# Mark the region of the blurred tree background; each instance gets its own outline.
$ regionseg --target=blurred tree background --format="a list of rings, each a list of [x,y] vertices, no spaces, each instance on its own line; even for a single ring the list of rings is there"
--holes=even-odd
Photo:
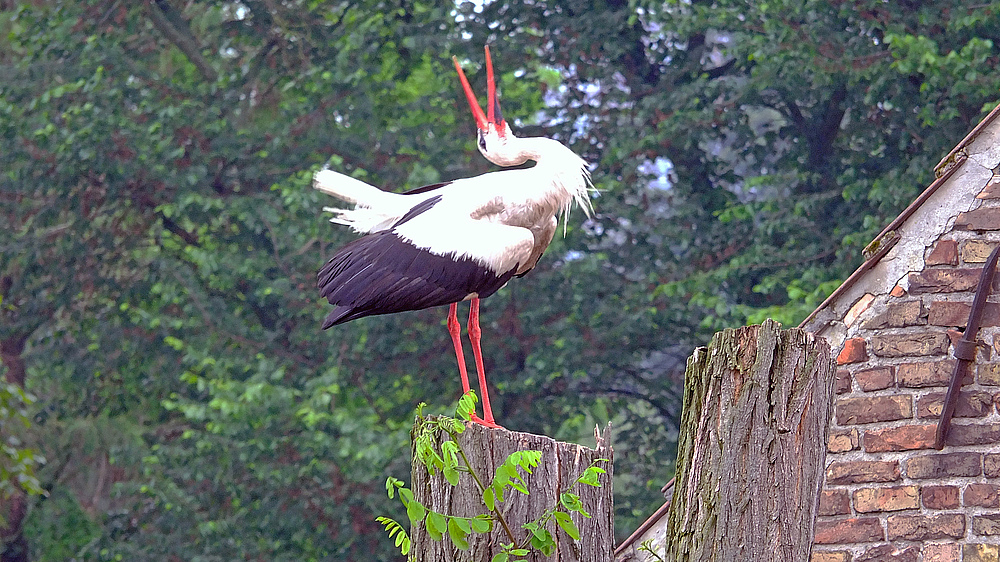
[[[772,318],[795,325],[862,261],[860,249],[932,180],[934,164],[1000,100],[1000,6],[990,2],[776,1],[766,3],[605,1],[513,2],[90,0],[79,2],[0,2],[0,374],[0,530],[5,542],[3,560],[388,560],[398,556],[373,519],[395,509],[382,488],[386,476],[408,474],[408,430],[418,401],[449,412],[460,388],[441,309],[359,320],[321,333],[318,327],[328,308],[314,290],[314,274],[327,255],[353,235],[327,223],[309,177],[324,164],[387,188],[402,189],[491,170],[474,148],[474,126],[448,59],[456,54],[482,91],[482,44],[492,44],[505,113],[518,135],[557,137],[594,164],[596,218],[575,214],[533,273],[484,302],[485,349],[499,421],[508,427],[592,445],[593,425],[615,422],[616,524],[621,539],[662,501],[657,489],[671,477],[684,360],[716,330]]]

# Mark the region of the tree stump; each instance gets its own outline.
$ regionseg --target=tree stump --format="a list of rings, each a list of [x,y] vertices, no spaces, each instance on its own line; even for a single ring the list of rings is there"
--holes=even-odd
[[[612,459],[613,451],[608,441],[610,426],[599,436],[597,449],[591,449],[580,445],[558,442],[548,437],[499,429],[489,429],[477,424],[468,424],[467,428],[459,437],[459,444],[466,453],[471,467],[487,484],[492,481],[497,467],[503,463],[510,453],[521,450],[536,450],[542,453],[540,464],[529,474],[523,473],[529,496],[509,488],[503,502],[496,504],[519,542],[530,534],[522,525],[535,519],[546,509],[558,504],[560,495],[597,459]],[[600,487],[578,484],[570,491],[580,496],[584,510],[591,515],[589,519],[573,512],[572,518],[580,532],[581,540],[575,541],[553,522],[548,526],[557,543],[557,550],[548,558],[534,551],[527,561],[606,562],[612,559],[613,543],[612,462],[598,464],[608,473],[600,475]],[[488,513],[478,487],[468,474],[461,474],[457,487],[448,483],[440,471],[430,476],[426,467],[414,461],[411,471],[412,490],[416,499],[429,509],[454,516],[467,517]],[[412,548],[411,555],[416,562],[490,561],[503,545],[512,541],[498,524],[489,533],[468,535],[469,550],[458,550],[447,537],[442,541],[433,541],[422,523],[411,527]]]
[[[760,325],[718,332],[707,348],[698,348],[686,364],[684,402],[678,446],[676,485],[668,515],[666,561],[739,561],[808,560],[812,546],[814,518],[822,482],[834,382],[836,369],[827,342],[799,329],[783,330],[772,320]]]

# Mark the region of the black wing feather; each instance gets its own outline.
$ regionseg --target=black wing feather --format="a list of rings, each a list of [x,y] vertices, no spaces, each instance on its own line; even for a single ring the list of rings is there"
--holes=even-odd
[[[385,230],[363,236],[340,249],[318,273],[318,287],[322,295],[336,307],[323,322],[323,329],[365,316],[385,314],[428,308],[460,301],[475,293],[481,298],[490,296],[502,287],[514,274],[516,267],[500,275],[468,258],[458,259],[452,256],[441,256],[417,247],[389,230]],[[401,219],[400,224],[424,211],[438,201],[433,201],[425,208],[418,210],[424,201]]]

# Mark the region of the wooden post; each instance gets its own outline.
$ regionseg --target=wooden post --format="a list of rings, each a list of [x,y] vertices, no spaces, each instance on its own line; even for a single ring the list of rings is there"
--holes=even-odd
[[[528,535],[522,525],[535,519],[547,508],[557,505],[560,495],[597,459],[612,459],[613,452],[608,441],[610,426],[599,437],[596,449],[556,441],[548,437],[499,429],[489,429],[477,424],[469,424],[459,438],[460,447],[465,451],[472,469],[489,483],[493,478],[497,467],[502,464],[510,453],[521,450],[542,451],[540,464],[525,479],[529,496],[509,489],[499,507],[510,528],[519,540]],[[535,552],[526,559],[533,562],[547,560],[565,562],[606,562],[612,559],[613,544],[612,462],[598,464],[608,472],[600,476],[601,487],[578,484],[571,492],[580,496],[584,510],[592,516],[588,519],[577,513],[571,514],[582,539],[575,542],[552,522],[549,527],[557,543],[557,551],[549,558]],[[440,471],[431,476],[423,465],[414,461],[411,472],[413,496],[429,509],[454,516],[467,517],[487,513],[480,491],[469,474],[462,474],[456,487],[448,483]],[[459,551],[447,537],[442,541],[433,541],[422,523],[411,528],[412,547],[411,554],[416,562],[490,561],[501,545],[512,541],[498,524],[489,534],[473,534],[468,536],[469,550]]]
[[[809,560],[816,509],[822,481],[836,367],[826,341],[798,329],[784,330],[772,320],[760,325],[718,332],[707,348],[700,348],[687,360],[684,401],[678,447],[676,485],[668,516],[666,561],[739,561]]]

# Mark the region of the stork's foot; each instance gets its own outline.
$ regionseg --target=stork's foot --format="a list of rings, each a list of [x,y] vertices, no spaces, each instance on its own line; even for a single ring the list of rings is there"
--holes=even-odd
[[[482,425],[489,428],[494,428],[505,429],[494,421],[490,420],[488,421],[481,418],[477,414],[472,414],[470,418],[472,422]]]

